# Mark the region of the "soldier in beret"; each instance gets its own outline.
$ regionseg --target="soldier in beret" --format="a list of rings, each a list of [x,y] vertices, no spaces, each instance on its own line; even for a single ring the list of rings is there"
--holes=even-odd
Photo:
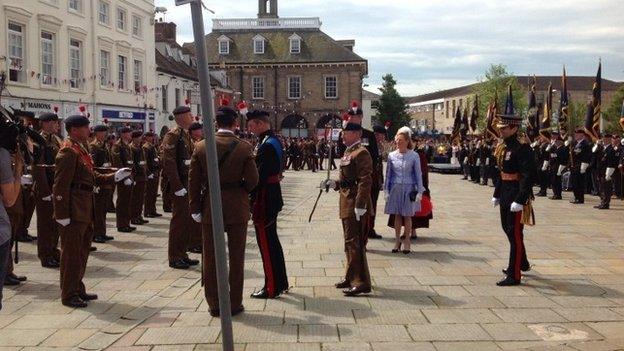
[[[203,128],[202,124],[198,122],[194,122],[189,128],[189,131],[191,138],[193,142],[197,142],[203,140],[203,132],[202,128]]]
[[[133,185],[131,198],[132,200],[130,212],[131,219],[131,223],[135,225],[142,225],[149,222],[142,217],[147,177],[147,163],[142,144],[143,131],[138,130],[132,131],[132,141],[131,146],[133,162],[134,162],[133,173],[134,187]]]
[[[93,224],[94,236],[93,241],[97,243],[104,243],[115,238],[106,234],[106,217],[108,202],[111,197],[114,187],[109,183],[96,187],[94,198],[94,220]],[[95,169],[112,168],[112,161],[110,153],[106,145],[106,139],[108,132],[108,127],[105,125],[96,125],[93,129],[95,140],[88,145]]]
[[[587,134],[583,128],[576,128],[574,135],[575,141],[571,158],[571,176],[570,180],[574,195],[574,199],[570,202],[574,204],[583,204],[587,181],[588,169],[590,165],[592,154],[591,147],[587,138]]]
[[[94,215],[94,187],[115,181],[119,181],[130,176],[131,170],[123,168],[114,173],[103,174],[94,169],[94,165],[86,144],[90,132],[88,119],[80,115],[75,115],[67,118],[64,123],[69,137],[63,144],[57,155],[53,187],[54,210],[53,217],[59,225],[61,245],[60,281],[62,303],[67,306],[77,308],[87,307],[87,301],[98,299],[97,295],[87,293],[83,281],[92,239]]]
[[[191,218],[188,199],[188,177],[193,147],[193,143],[189,134],[188,130],[193,122],[193,117],[189,106],[179,106],[172,111],[177,126],[165,135],[162,142],[162,152],[163,170],[173,193],[172,200],[173,215],[170,223],[168,253],[169,266],[176,269],[187,269],[192,265],[198,265],[199,261],[188,257],[187,251],[193,232],[197,226]]]
[[[136,227],[130,225],[131,217],[132,190],[134,183],[133,177],[128,177],[122,182],[117,184],[117,196],[115,205],[116,211],[116,223],[118,231],[127,233],[136,230]],[[113,166],[117,168],[134,168],[134,163],[132,150],[130,144],[132,141],[132,130],[128,127],[122,127],[119,131],[120,136],[118,141],[114,145],[112,149]]]
[[[194,222],[192,222],[191,225],[193,227],[189,241],[187,251],[192,253],[202,254],[202,230],[200,225],[198,225]],[[193,144],[203,140],[203,128],[202,124],[198,122],[194,122],[189,128],[189,133]]]
[[[36,165],[33,169],[33,176],[35,183],[35,190],[38,240],[37,239],[38,256],[43,267],[50,268],[55,268],[59,267],[60,252],[58,249],[58,244],[59,236],[57,226],[52,217],[53,212],[52,189],[52,185],[54,181],[54,165],[56,156],[61,146],[62,140],[57,135],[59,128],[59,117],[54,113],[45,113],[39,116],[42,137],[46,140],[46,144],[42,146],[42,151]]]
[[[144,135],[144,142],[142,146],[145,156],[147,164],[147,179],[144,202],[144,217],[153,218],[161,217],[162,215],[156,211],[156,202],[158,194],[158,188],[160,173],[160,160],[158,156],[158,152],[155,145],[155,134],[152,132],[146,132]]]
[[[551,185],[553,192],[553,196],[549,199],[554,200],[562,200],[562,174],[568,163],[569,155],[569,149],[564,144],[564,143],[558,131],[553,131],[551,136],[552,140],[552,144],[549,157],[549,165],[551,177]]]
[[[616,175],[616,171],[619,164],[620,155],[617,146],[618,142],[614,143],[614,137],[610,133],[603,136],[604,148],[601,162],[600,163],[601,166],[598,170],[601,183],[600,189],[601,195],[601,204],[594,207],[598,209],[609,209],[611,198],[613,194],[613,179]]]

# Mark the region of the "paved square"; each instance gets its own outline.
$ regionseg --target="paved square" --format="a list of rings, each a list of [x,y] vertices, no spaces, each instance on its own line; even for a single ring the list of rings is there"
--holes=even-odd
[[[332,286],[343,275],[344,263],[341,225],[337,217],[337,193],[323,194],[312,223],[306,221],[318,191],[315,187],[325,175],[306,172],[286,172],[283,187],[286,204],[278,224],[292,289],[280,299],[267,301],[245,298],[246,313],[233,318],[236,350],[503,350],[524,349],[583,350],[624,350],[624,203],[613,199],[611,211],[593,210],[598,198],[589,196],[584,207],[540,198],[535,203],[538,226],[526,229],[525,244],[533,267],[520,287],[500,288],[494,285],[507,261],[508,243],[499,225],[498,210],[490,206],[492,188],[461,181],[458,176],[431,174],[430,181],[435,210],[431,229],[420,230],[411,255],[391,254],[394,234],[385,224],[387,216],[380,214],[376,228],[385,238],[369,242],[368,258],[374,285],[373,295],[348,299]],[[110,216],[108,232],[116,238],[91,255],[84,284],[101,298],[84,310],[73,310],[60,304],[57,271],[39,267],[34,244],[20,244],[22,259],[15,272],[27,275],[29,280],[18,288],[6,287],[0,319],[0,349],[40,349],[52,347],[123,350],[220,350],[220,321],[209,316],[200,283],[199,268],[179,272],[166,266],[168,216],[155,220],[131,234],[116,233]],[[245,297],[263,285],[263,273],[254,231],[250,229],[246,254]]]

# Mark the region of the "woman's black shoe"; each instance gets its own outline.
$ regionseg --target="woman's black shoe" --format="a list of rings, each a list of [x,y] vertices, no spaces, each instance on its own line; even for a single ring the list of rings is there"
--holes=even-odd
[[[412,250],[402,250],[402,253],[406,255],[412,252],[410,251]]]
[[[399,251],[399,249],[392,249],[391,252],[394,253],[398,253]]]

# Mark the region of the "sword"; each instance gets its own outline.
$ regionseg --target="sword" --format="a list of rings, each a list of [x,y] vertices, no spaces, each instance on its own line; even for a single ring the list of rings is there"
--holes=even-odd
[[[315,211],[324,189],[326,193],[329,192],[329,185],[330,175],[332,154],[332,149],[330,141],[333,135],[333,121],[331,121],[329,132],[329,138],[327,138],[327,127],[326,130],[326,140],[328,141],[329,151],[327,162],[327,167],[326,184],[325,189],[321,188],[320,189],[312,210],[309,216],[308,222],[310,223],[313,215]]]

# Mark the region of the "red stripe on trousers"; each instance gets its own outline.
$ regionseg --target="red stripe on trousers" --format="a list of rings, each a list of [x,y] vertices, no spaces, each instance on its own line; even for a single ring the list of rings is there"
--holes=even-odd
[[[264,216],[265,206],[264,202],[265,200],[265,191],[263,188],[261,196],[257,201],[262,201],[258,209],[261,213],[262,218],[258,222],[256,226],[257,232],[258,237],[259,235],[260,249],[260,253],[263,258],[263,265],[267,281],[267,286],[265,286],[269,297],[274,297],[275,291],[275,282],[272,269],[272,265],[269,247],[268,246],[268,241],[266,233],[266,224]]]
[[[523,244],[521,236],[522,231],[522,227],[521,220],[522,212],[515,212],[514,227],[514,238],[516,242],[516,253],[514,265],[514,279],[519,280],[521,279],[521,263],[523,255],[522,256],[523,248]]]

